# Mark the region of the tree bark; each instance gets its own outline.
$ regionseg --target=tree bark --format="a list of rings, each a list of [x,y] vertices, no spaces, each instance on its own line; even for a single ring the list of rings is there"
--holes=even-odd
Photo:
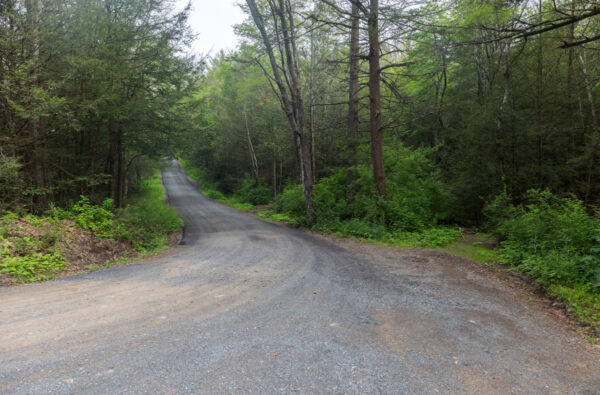
[[[383,152],[382,116],[381,111],[381,85],[379,39],[379,0],[370,0],[370,7],[368,19],[369,53],[369,80],[370,102],[370,122],[371,148],[373,171],[376,193],[379,198],[387,199],[387,194]]]
[[[360,22],[358,5],[352,2],[351,17],[350,40],[349,90],[348,113],[347,148],[347,182],[348,199],[353,201],[354,191],[352,186],[356,179],[357,151],[359,127],[359,61],[360,57],[359,38],[359,26]]]

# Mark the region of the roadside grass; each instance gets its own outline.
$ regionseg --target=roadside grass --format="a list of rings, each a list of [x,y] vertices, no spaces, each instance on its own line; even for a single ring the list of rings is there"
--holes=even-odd
[[[157,253],[167,248],[167,235],[181,229],[183,223],[177,212],[165,202],[165,191],[161,181],[160,171],[156,170],[152,177],[142,183],[141,192],[128,200],[128,205],[118,213],[117,223],[121,226],[119,237],[131,242],[134,248],[144,256]]]
[[[10,277],[14,283],[27,283],[52,279],[76,267],[93,270],[127,263],[132,248],[141,257],[157,253],[167,248],[167,239],[169,234],[181,229],[182,221],[175,210],[164,201],[165,192],[161,182],[160,173],[157,169],[152,177],[142,183],[140,191],[129,199],[128,204],[124,209],[114,210],[112,200],[107,199],[97,204],[91,202],[89,198],[82,196],[80,200],[68,209],[53,207],[46,216],[27,215],[22,217],[14,213],[4,213],[0,218],[0,273]],[[104,246],[122,245],[125,250],[119,250],[123,255],[102,264],[68,261],[66,253],[66,237],[68,233],[71,237],[75,227],[81,235],[81,239],[92,244],[96,240],[102,240]],[[128,242],[132,246],[126,248]]]
[[[102,264],[98,264],[86,265],[85,267],[86,271],[92,271],[118,266],[124,265],[130,262],[130,259],[127,257],[120,257],[120,258],[113,260],[108,260],[106,261]]]
[[[440,248],[440,250],[452,255],[480,263],[487,266],[494,266],[499,265],[499,254],[497,250],[485,246],[482,241],[474,241],[459,239],[450,244]]]

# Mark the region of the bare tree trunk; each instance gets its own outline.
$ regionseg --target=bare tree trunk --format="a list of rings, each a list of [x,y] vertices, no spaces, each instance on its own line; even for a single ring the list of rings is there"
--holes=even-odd
[[[348,196],[349,200],[353,199],[354,192],[352,186],[356,179],[357,151],[359,127],[359,59],[360,55],[359,40],[359,26],[360,22],[358,5],[352,2],[350,40],[350,55],[349,78],[348,126],[347,135],[347,180]]]
[[[387,195],[384,163],[383,152],[382,118],[381,109],[381,83],[380,62],[378,18],[379,4],[379,0],[370,0],[370,7],[368,19],[369,51],[369,80],[370,102],[370,123],[371,145],[373,172],[377,196],[386,199]]]
[[[107,163],[107,172],[110,176],[110,197],[116,204],[118,190],[117,186],[118,182],[116,179],[116,163],[117,161],[116,132],[113,119],[108,119],[108,131],[109,149]]]
[[[277,195],[278,188],[277,187],[277,156],[277,150],[275,142],[275,130],[273,127],[273,139],[272,144],[273,148],[273,152],[272,157],[273,155],[272,172],[272,178],[273,196],[276,197]]]
[[[115,207],[123,207],[123,196],[124,188],[123,190],[124,179],[123,164],[124,160],[123,143],[122,141],[123,137],[123,133],[121,129],[117,130],[116,140],[117,165],[115,179],[117,183],[116,188],[116,194]]]
[[[258,165],[255,152],[252,141],[248,122],[247,113],[244,106],[244,113],[245,127],[246,129],[248,142],[251,165],[252,176],[256,185],[254,186],[258,185],[259,178],[258,169]]]
[[[297,53],[295,39],[294,21],[290,1],[280,0],[276,5],[274,0],[269,1],[273,14],[275,35],[282,50],[282,64],[277,63],[271,41],[266,31],[264,21],[254,0],[246,0],[253,19],[260,33],[268,55],[273,75],[267,77],[274,80],[278,88],[274,90],[278,97],[289,124],[293,136],[306,205],[307,221],[313,223],[313,181],[310,146],[310,142],[305,133],[305,117],[297,60]],[[285,74],[285,85],[280,70]]]

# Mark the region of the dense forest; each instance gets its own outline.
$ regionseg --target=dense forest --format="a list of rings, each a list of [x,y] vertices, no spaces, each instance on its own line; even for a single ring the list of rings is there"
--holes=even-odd
[[[311,178],[305,189],[327,177],[338,176],[338,169],[348,169],[346,180],[350,183],[357,177],[374,184],[371,198],[386,195],[390,202],[408,191],[397,191],[399,176],[436,179],[443,184],[432,186],[448,204],[436,201],[437,218],[467,224],[481,224],[484,204],[502,191],[521,202],[531,187],[576,195],[589,207],[597,202],[599,192],[597,98],[593,88],[598,79],[598,46],[593,42],[579,43],[597,35],[600,21],[594,3],[466,2],[447,3],[373,2],[331,1],[277,2],[257,2],[256,9],[266,35],[262,37],[252,19],[237,28],[243,42],[238,51],[216,57],[203,77],[202,85],[194,97],[198,102],[198,124],[203,126],[195,159],[224,192],[234,192],[247,177],[279,194],[285,186]],[[299,162],[310,163],[310,169],[299,171]],[[294,112],[293,127],[285,114]],[[274,52],[274,64],[269,60],[268,52]]]
[[[179,11],[172,0],[5,0],[0,2],[0,211],[43,214],[57,207],[69,208],[84,195],[97,204],[108,197],[115,209],[124,206],[161,159],[175,156],[208,195],[235,205],[266,206],[270,217],[321,230],[394,242],[412,237],[452,240],[458,226],[487,231],[502,241],[501,260],[531,274],[551,295],[568,302],[582,321],[598,325],[600,298],[600,221],[595,207],[600,203],[600,169],[599,156],[600,4],[591,0],[540,1],[248,0],[240,4],[248,19],[235,27],[241,42],[235,50],[200,59],[190,55],[189,45],[194,38],[186,22],[191,5]]]
[[[184,112],[177,109],[178,104],[194,85],[197,66],[193,59],[185,54],[186,44],[191,38],[186,20],[188,10],[173,14],[172,2],[165,1],[43,0],[19,1],[7,0],[0,3],[0,209],[43,213],[52,205],[65,205],[83,195],[94,196],[97,201],[109,195],[118,207],[122,205],[129,191],[139,183],[145,160],[158,158],[168,153],[177,135],[185,127]]]

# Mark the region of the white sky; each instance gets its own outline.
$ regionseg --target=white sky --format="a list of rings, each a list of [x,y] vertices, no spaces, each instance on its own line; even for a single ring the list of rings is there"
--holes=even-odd
[[[222,49],[227,50],[231,50],[236,48],[238,40],[233,30],[233,26],[243,21],[245,17],[242,11],[237,5],[241,0],[191,0],[192,6],[192,10],[188,22],[192,29],[198,36],[193,46],[193,52],[204,55],[209,53],[214,54]],[[186,5],[188,0],[177,0],[180,9]]]

